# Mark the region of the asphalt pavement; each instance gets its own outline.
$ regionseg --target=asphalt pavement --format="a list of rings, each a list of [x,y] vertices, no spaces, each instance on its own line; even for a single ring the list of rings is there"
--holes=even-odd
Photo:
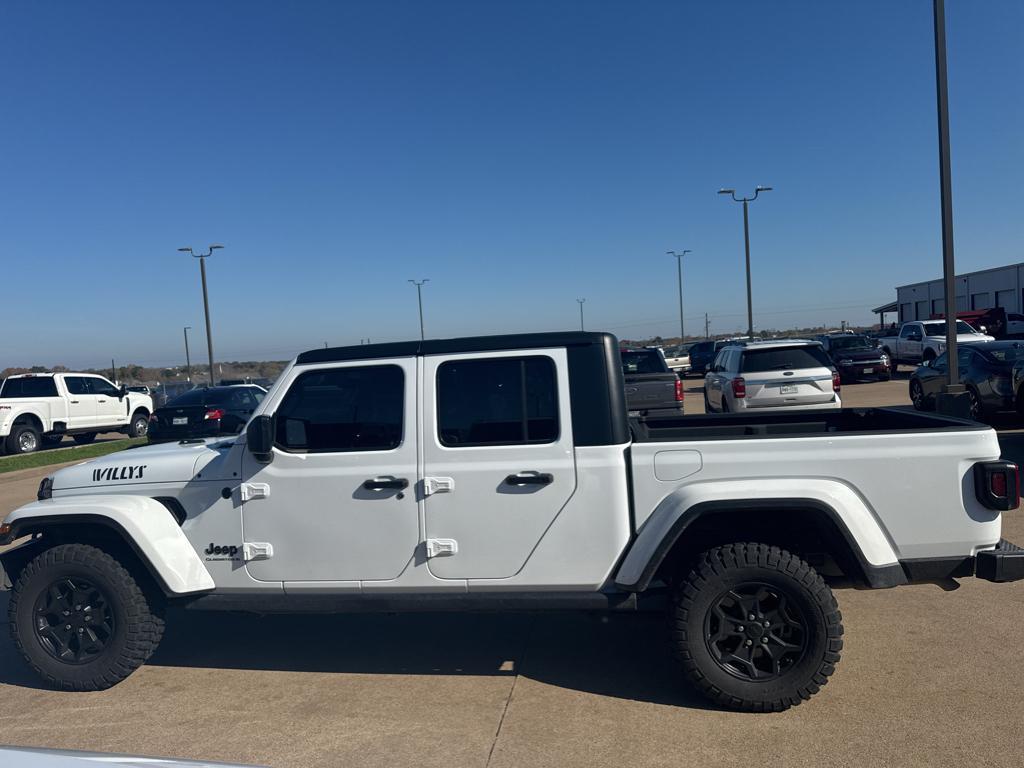
[[[1003,586],[966,578],[955,592],[924,584],[883,591],[838,590],[846,631],[843,658],[829,684],[810,701],[779,715],[741,714],[713,709],[681,683],[669,656],[664,619],[657,615],[485,615],[256,616],[172,612],[163,644],[148,665],[109,692],[81,694],[42,690],[4,637],[0,639],[0,743],[123,752],[287,766],[721,766],[1019,766],[1024,736],[1024,641],[1019,630],[1024,618],[1024,582]],[[843,387],[846,405],[908,405],[906,380]],[[0,513],[31,499],[46,469],[0,475]],[[1024,460],[1022,435],[1011,421],[1000,425],[1005,456]],[[1005,537],[1024,543],[1024,509],[1004,515]],[[700,412],[700,381],[687,380],[687,411]]]

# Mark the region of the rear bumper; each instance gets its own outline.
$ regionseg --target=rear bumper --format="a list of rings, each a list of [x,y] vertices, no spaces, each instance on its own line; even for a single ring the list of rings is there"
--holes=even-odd
[[[974,556],[950,558],[904,560],[900,563],[909,583],[934,581],[973,576],[983,580],[1000,583],[1016,581],[1024,579],[1024,549],[1002,538],[993,549],[981,551]]]

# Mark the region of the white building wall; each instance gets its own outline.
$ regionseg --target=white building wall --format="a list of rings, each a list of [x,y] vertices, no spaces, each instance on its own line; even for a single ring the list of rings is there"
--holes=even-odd
[[[1024,263],[956,276],[957,312],[1001,306],[1009,313],[1024,313]],[[900,322],[928,319],[933,315],[944,313],[943,284],[941,279],[897,287],[897,299]]]

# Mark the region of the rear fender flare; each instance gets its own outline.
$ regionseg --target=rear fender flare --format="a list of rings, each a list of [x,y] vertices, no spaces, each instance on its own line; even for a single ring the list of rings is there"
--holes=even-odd
[[[212,590],[216,585],[199,556],[178,525],[176,520],[160,502],[144,496],[120,495],[89,495],[57,498],[30,503],[10,513],[3,521],[12,527],[10,539],[59,527],[88,524],[104,526],[114,530],[137,554],[168,595],[179,596]]]
[[[783,479],[755,479],[687,484],[668,495],[657,507],[638,533],[615,576],[616,586],[631,591],[644,591],[648,586],[663,562],[687,528],[703,514],[732,509],[812,509],[831,518],[843,535],[862,568],[871,586],[891,586],[900,582],[902,573],[895,550],[885,530],[862,498],[847,485],[832,479],[787,478]],[[743,540],[743,531],[737,531],[737,541]]]

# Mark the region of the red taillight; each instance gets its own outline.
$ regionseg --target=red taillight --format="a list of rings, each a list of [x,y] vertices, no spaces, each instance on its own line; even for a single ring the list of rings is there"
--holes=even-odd
[[[1007,476],[1005,472],[998,472],[990,475],[990,491],[995,498],[1006,498],[1007,494],[1008,486]]]
[[[974,468],[976,497],[986,508],[1003,511],[1009,511],[1017,508],[1020,501],[1019,472],[1017,465],[1007,461],[977,463]]]
[[[839,372],[832,372],[832,381],[833,389],[835,393],[839,393],[841,390],[841,378]]]
[[[684,400],[684,393],[683,384],[682,380],[678,379],[675,382],[675,401],[680,402]]]
[[[746,398],[745,380],[741,377],[735,377],[731,382],[733,397],[739,399]]]
[[[218,408],[214,409],[211,409],[206,412],[204,416],[204,420],[216,420],[221,419],[225,414],[225,410]]]

